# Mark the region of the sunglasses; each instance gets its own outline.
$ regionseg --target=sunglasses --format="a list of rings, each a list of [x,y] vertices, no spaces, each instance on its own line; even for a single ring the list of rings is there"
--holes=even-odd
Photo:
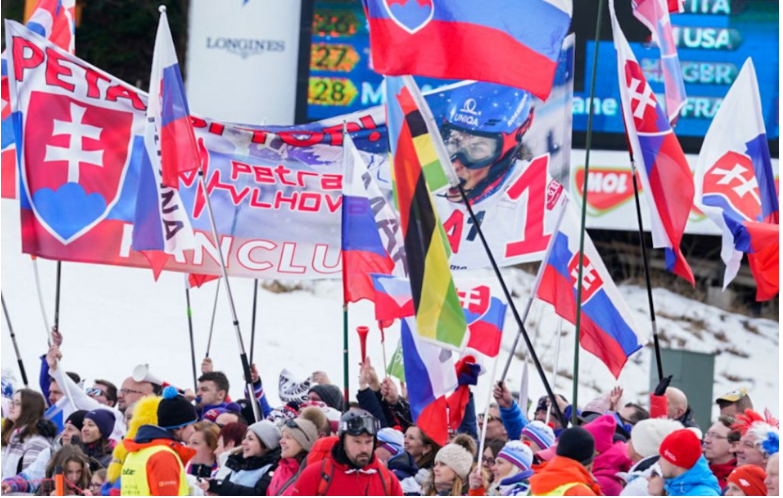
[[[91,397],[106,396],[106,392],[102,390],[97,388],[87,388],[85,393]]]

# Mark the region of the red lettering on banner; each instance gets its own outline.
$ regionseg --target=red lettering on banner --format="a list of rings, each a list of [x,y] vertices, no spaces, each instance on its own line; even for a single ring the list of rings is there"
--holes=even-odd
[[[251,207],[255,207],[259,208],[268,209],[272,208],[272,205],[268,203],[264,203],[260,202],[260,197],[261,193],[260,189],[255,189],[251,198],[250,205]]]
[[[247,164],[232,160],[230,163],[231,165],[231,179],[235,181],[238,179],[240,174],[251,174],[252,172],[251,167]]]
[[[286,174],[290,174],[292,171],[281,164],[277,166],[274,170],[275,173],[279,179],[281,185],[290,186],[298,186],[295,182],[288,181],[285,177]]]
[[[44,55],[42,50],[30,41],[20,37],[13,37],[13,63],[15,77],[17,81],[24,81],[24,70],[31,69],[38,67],[44,60]],[[25,55],[25,49],[29,50],[27,58]]]
[[[464,213],[459,209],[455,209],[449,217],[443,224],[444,230],[450,245],[452,253],[458,253],[462,237],[464,221]]]
[[[87,97],[99,99],[100,97],[100,90],[98,86],[98,81],[103,81],[107,82],[112,81],[107,77],[90,68],[86,68],[85,80],[86,79],[88,88],[87,93]]]
[[[200,129],[205,128],[207,127],[207,123],[204,119],[196,117],[192,115],[191,114],[190,119],[191,123],[195,130],[196,129]]]
[[[335,197],[333,202],[333,197],[329,195],[324,195],[328,211],[333,213],[340,209],[342,205],[342,195]]]
[[[320,210],[321,204],[322,195],[318,193],[306,192],[302,192],[299,197],[298,210],[304,212],[316,212]],[[312,205],[308,205],[307,202],[308,200],[312,201]]]
[[[209,126],[209,132],[216,135],[222,136],[224,132],[225,128],[225,126],[219,123],[212,122]]]
[[[527,192],[523,239],[506,244],[505,257],[510,258],[542,251],[546,249],[551,234],[544,235],[544,220],[546,200],[546,182],[550,156],[548,154],[535,158],[507,191],[506,195],[513,201],[519,200]]]
[[[137,93],[121,85],[115,85],[108,88],[106,94],[106,100],[116,102],[118,98],[125,98],[131,101],[132,104],[135,109],[144,111],[147,108],[140,98]]]
[[[255,180],[257,183],[268,184],[275,184],[275,179],[271,167],[259,166],[253,166],[253,170],[255,175]]]
[[[294,211],[297,203],[297,199],[299,194],[298,192],[293,192],[290,198],[285,198],[282,191],[277,191],[275,194],[273,209],[277,210],[281,209],[283,203],[289,203],[290,207],[290,210]]]
[[[373,119],[372,115],[368,115],[360,117],[360,121],[364,127],[364,128],[368,130],[373,129],[377,129],[377,126]],[[370,133],[368,137],[370,141],[376,141],[380,140],[382,136],[380,132],[375,131]]]
[[[289,145],[300,147],[307,147],[315,145],[323,141],[324,135],[322,132],[307,131],[303,131],[281,131],[277,133],[283,142]]]
[[[321,186],[322,190],[342,190],[342,180],[343,178],[341,174],[323,174],[321,180]]]
[[[309,176],[313,176],[317,178],[318,174],[313,172],[307,171],[298,171],[297,174],[297,181],[299,186],[302,187],[306,187],[304,177]]]
[[[315,272],[322,274],[333,274],[340,271],[341,259],[342,252],[338,250],[332,251],[338,255],[337,256],[336,261],[334,265],[327,265],[326,258],[329,252],[329,248],[327,244],[316,244],[313,255],[312,268]]]
[[[62,61],[68,61],[65,57],[59,54],[51,48],[46,48],[46,54],[47,60],[45,76],[46,83],[47,85],[60,87],[70,92],[74,92],[75,86],[73,83],[61,80],[60,76],[73,77],[73,73],[72,69],[66,66],[62,65]]]

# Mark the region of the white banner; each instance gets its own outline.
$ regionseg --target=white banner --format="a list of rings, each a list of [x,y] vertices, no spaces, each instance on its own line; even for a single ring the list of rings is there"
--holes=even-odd
[[[239,123],[273,123],[277,125],[289,125],[294,123],[300,26],[301,1],[272,2],[240,0],[190,0],[189,34],[186,73],[186,85],[190,107],[193,114],[209,116],[217,120]]]

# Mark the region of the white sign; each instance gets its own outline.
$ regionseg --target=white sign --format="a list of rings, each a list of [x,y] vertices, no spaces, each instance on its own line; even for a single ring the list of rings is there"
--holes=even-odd
[[[276,2],[253,0],[190,0],[189,38],[186,73],[186,87],[192,114],[209,116],[217,120],[238,123],[289,125],[294,123],[300,26],[301,1]]]

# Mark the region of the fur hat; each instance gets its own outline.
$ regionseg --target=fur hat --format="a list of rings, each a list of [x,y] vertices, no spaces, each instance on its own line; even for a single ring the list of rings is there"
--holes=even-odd
[[[677,430],[683,429],[683,425],[679,421],[664,419],[646,419],[637,423],[632,430],[631,437],[631,443],[636,453],[645,458],[659,454],[659,449],[662,442],[668,435]]]
[[[249,425],[248,430],[253,432],[258,438],[265,448],[273,450],[279,447],[279,443],[282,436],[280,431],[274,423],[265,420]]]

